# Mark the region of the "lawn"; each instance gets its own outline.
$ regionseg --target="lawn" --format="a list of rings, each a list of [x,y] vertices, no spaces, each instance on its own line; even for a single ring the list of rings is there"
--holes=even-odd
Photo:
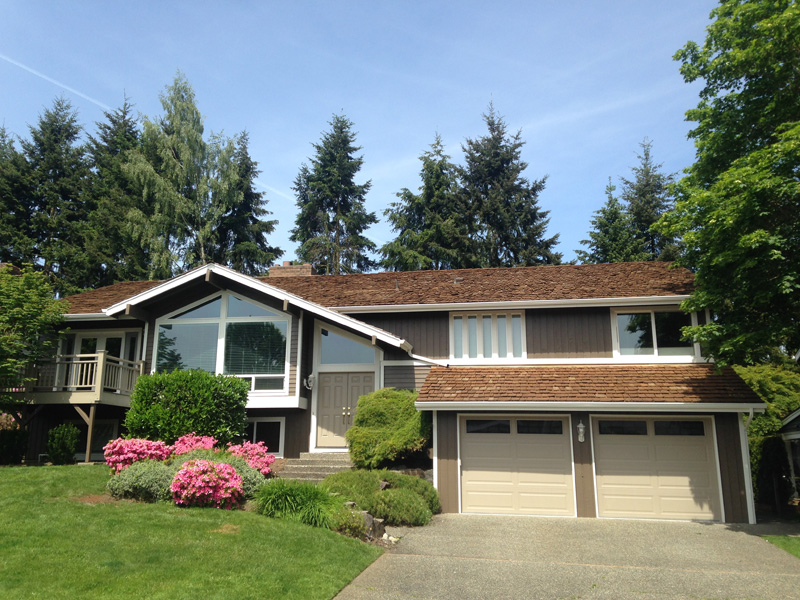
[[[330,599],[382,553],[380,549],[329,531],[280,520],[269,519],[254,513],[211,509],[181,509],[165,503],[151,504],[112,500],[104,490],[109,476],[107,467],[78,465],[59,467],[13,467],[0,470],[0,598],[167,598],[171,599],[232,598]]]
[[[800,559],[800,538],[791,536],[763,536],[767,541],[793,555]]]

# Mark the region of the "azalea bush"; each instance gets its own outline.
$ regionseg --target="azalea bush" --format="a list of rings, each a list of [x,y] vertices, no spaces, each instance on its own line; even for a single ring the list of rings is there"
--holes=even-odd
[[[211,436],[200,436],[193,432],[192,433],[186,434],[177,439],[172,450],[173,454],[178,455],[182,455],[197,449],[212,449],[217,445],[217,440]]]
[[[223,463],[217,463],[207,460],[192,460],[185,464],[176,474],[170,487],[174,501],[177,505],[187,507],[209,507],[229,510],[243,507],[245,498],[242,488],[242,479],[236,472],[233,466]]]
[[[162,441],[152,441],[144,439],[125,439],[120,438],[110,441],[103,449],[106,464],[118,473],[135,462],[148,459],[159,460],[166,460],[172,453],[172,448]]]
[[[270,466],[275,460],[275,456],[267,453],[268,448],[265,446],[263,441],[257,443],[253,443],[245,441],[242,444],[234,445],[229,444],[228,451],[235,456],[245,459],[248,465],[257,470],[265,477],[269,475],[271,471]]]

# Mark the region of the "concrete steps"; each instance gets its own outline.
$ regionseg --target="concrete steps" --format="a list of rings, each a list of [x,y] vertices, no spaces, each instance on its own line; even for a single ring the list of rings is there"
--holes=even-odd
[[[311,453],[305,452],[300,454],[300,458],[287,459],[283,468],[278,474],[278,478],[307,481],[317,483],[321,481],[328,475],[353,468],[348,452],[336,453]]]

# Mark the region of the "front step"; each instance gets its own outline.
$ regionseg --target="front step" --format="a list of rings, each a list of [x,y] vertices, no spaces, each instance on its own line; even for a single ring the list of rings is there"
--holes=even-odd
[[[286,459],[285,465],[278,475],[280,478],[306,481],[318,483],[331,474],[351,469],[353,466],[348,453],[311,453],[305,452],[300,454],[300,458]]]

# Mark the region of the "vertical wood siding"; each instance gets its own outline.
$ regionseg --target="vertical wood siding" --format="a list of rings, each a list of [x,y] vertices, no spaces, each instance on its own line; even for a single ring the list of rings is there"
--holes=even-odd
[[[717,438],[722,494],[722,499],[725,511],[725,522],[730,523],[748,523],[747,503],[744,473],[742,462],[742,449],[739,434],[739,423],[740,415],[735,413],[715,414],[715,427]]]
[[[592,454],[592,446],[591,425],[588,412],[571,413],[571,421],[574,463],[574,469],[577,517],[596,517],[595,488]],[[578,442],[577,424],[581,421],[586,426],[584,442]]]
[[[449,312],[440,312],[403,313],[389,314],[356,314],[351,316],[357,319],[380,328],[409,342],[413,347],[413,353],[431,358],[449,358]],[[397,360],[408,359],[408,353],[398,349],[388,349],[385,354],[385,360]]]
[[[427,375],[431,368],[430,366],[424,366],[411,365],[407,366],[388,366],[384,368],[384,386],[400,389],[406,389],[419,390],[422,386]]]
[[[438,412],[437,419],[437,438],[438,480],[437,485],[443,513],[459,513],[458,496],[458,491],[460,483],[458,468],[457,424],[456,412]]]
[[[528,353],[528,358],[589,358],[612,357],[611,322],[609,308],[586,308],[578,309],[566,308],[564,309],[532,309],[526,311],[526,329]]]

